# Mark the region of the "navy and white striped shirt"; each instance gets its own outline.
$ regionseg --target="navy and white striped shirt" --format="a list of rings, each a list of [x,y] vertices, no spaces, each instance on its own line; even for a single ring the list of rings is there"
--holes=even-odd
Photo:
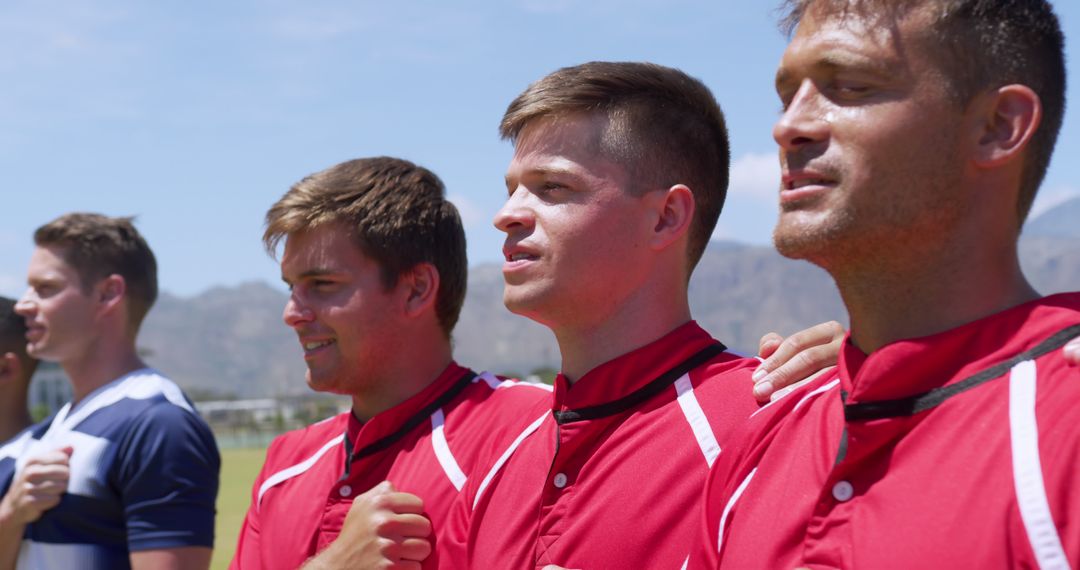
[[[56,507],[45,512],[39,520],[27,526],[18,559],[17,568],[129,568],[131,551],[213,545],[214,506],[221,460],[212,433],[178,386],[153,369],[142,369],[130,373],[92,392],[76,406],[66,405],[52,417],[31,427],[0,447],[0,491],[5,493],[28,459],[65,446],[72,446],[69,487]]]

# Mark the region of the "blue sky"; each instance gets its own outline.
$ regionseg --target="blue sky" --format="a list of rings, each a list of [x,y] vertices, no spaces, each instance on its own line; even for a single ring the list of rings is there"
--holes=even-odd
[[[159,258],[161,287],[176,294],[193,295],[208,288],[254,280],[278,281],[277,265],[264,254],[259,241],[264,211],[301,177],[349,158],[384,154],[405,157],[437,171],[465,216],[472,264],[499,260],[501,236],[489,223],[506,192],[501,179],[512,148],[497,137],[497,124],[508,102],[530,82],[559,67],[591,60],[648,60],[681,68],[708,84],[727,113],[733,148],[732,189],[716,235],[753,243],[767,243],[775,215],[776,166],[770,130],[779,110],[771,80],[785,41],[774,25],[773,2],[660,0],[356,1],[110,2],[9,0],[0,5],[0,208],[0,294],[20,295],[34,227],[70,210],[87,210],[134,216]],[[1080,194],[1080,162],[1063,158],[1080,156],[1080,124],[1075,87],[1058,148],[1037,209]],[[1065,27],[1072,82],[1080,81],[1080,3],[1060,0],[1055,4]]]

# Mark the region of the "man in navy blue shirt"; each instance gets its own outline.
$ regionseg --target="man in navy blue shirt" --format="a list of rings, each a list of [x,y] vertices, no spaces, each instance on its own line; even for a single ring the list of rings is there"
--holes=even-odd
[[[127,219],[91,214],[67,214],[39,228],[34,235],[36,246],[28,271],[29,288],[14,308],[26,321],[27,352],[33,357],[58,362],[70,378],[74,399],[52,417],[27,429],[0,448],[0,568],[162,568],[207,569],[213,546],[214,503],[218,487],[219,455],[211,432],[178,387],[142,361],[135,350],[135,335],[157,295],[156,262],[147,244]]]

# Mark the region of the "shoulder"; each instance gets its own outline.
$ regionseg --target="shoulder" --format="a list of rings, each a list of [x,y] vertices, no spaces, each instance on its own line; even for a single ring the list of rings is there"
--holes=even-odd
[[[520,418],[531,415],[545,409],[550,409],[552,398],[552,386],[544,384],[517,380],[497,376],[489,372],[482,372],[477,375],[458,399],[445,409],[447,424],[452,427],[485,429],[514,424]]]
[[[481,372],[475,377],[467,390],[477,403],[483,402],[485,408],[492,411],[499,410],[514,412],[530,409],[538,404],[550,404],[553,389],[550,385],[542,383],[512,379],[496,375],[490,372]]]
[[[133,426],[147,426],[159,422],[178,422],[189,421],[206,426],[190,401],[174,382],[153,369],[145,369],[129,374],[126,378],[107,388],[86,404],[88,408],[73,413],[83,413],[86,417],[80,423],[80,431],[95,431],[96,426],[117,428]]]
[[[722,385],[731,388],[745,388],[749,394],[752,387],[752,373],[759,366],[761,361],[754,357],[746,357],[730,351],[724,351],[691,371],[690,375],[694,381],[695,386],[706,385],[717,387]]]
[[[733,422],[740,421],[759,408],[753,394],[753,386],[752,373],[761,362],[755,358],[747,358],[732,352],[725,351],[702,365],[690,371],[687,378],[676,380],[675,387],[678,397],[685,399],[692,397],[699,401],[708,416],[715,419],[727,419]]]
[[[272,468],[276,465],[291,465],[304,460],[328,446],[333,447],[341,442],[348,424],[348,417],[351,412],[347,411],[299,429],[288,431],[274,438],[267,450],[265,468]]]

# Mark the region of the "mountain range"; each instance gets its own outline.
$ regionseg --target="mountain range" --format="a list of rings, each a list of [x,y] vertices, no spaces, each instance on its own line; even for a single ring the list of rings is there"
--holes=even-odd
[[[255,397],[305,393],[304,367],[297,338],[280,320],[287,294],[264,283],[253,282],[234,287],[218,287],[187,299],[163,293],[144,325],[139,344],[150,363],[172,376],[196,398]],[[761,335],[772,330],[786,335],[827,319],[846,323],[846,313],[829,275],[813,265],[780,257],[771,247],[713,241],[696,270],[690,286],[691,308],[698,322],[731,348],[752,354]],[[454,337],[456,358],[466,365],[517,376],[559,367],[558,350],[552,334],[544,327],[508,312],[502,305],[502,277],[499,265],[479,265],[470,270],[467,298]],[[1020,254],[1025,273],[1039,291],[1045,294],[1080,289],[1080,198],[1050,210],[1027,225],[1020,244]]]

